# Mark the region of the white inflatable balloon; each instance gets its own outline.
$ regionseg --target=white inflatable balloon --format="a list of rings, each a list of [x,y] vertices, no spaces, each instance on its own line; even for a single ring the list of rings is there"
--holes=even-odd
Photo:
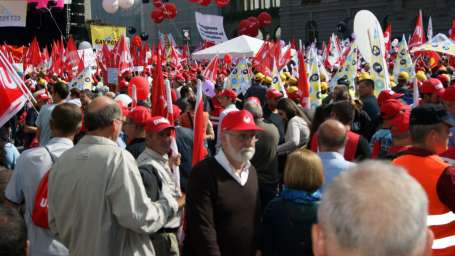
[[[134,0],[119,0],[119,6],[123,9],[127,9],[131,8],[134,4]]]
[[[91,49],[92,47],[92,46],[89,42],[85,41],[84,41],[80,43],[78,49],[79,50]]]
[[[112,14],[116,13],[119,7],[119,1],[117,0],[103,0],[102,5],[104,10],[108,13]]]

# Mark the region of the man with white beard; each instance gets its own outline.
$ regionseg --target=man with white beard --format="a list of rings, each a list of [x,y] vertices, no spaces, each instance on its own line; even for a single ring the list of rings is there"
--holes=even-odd
[[[195,165],[191,172],[188,183],[186,203],[187,231],[184,246],[184,253],[188,255],[232,255],[241,256],[254,255],[256,247],[255,241],[257,224],[259,219],[259,209],[258,186],[256,171],[249,161],[255,153],[256,133],[262,129],[256,125],[250,112],[243,110],[228,113],[222,121],[221,126],[221,148],[215,157],[208,158]]]

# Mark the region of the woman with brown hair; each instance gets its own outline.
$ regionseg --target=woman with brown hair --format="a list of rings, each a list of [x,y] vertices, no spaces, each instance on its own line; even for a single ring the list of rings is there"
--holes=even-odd
[[[311,234],[311,227],[316,221],[317,209],[321,196],[319,190],[324,182],[323,167],[321,160],[317,154],[307,149],[300,149],[290,154],[287,161],[284,174],[284,188],[279,197],[272,200],[265,209],[260,234],[260,248],[263,256],[274,255],[284,255],[288,256],[297,255],[312,255]]]

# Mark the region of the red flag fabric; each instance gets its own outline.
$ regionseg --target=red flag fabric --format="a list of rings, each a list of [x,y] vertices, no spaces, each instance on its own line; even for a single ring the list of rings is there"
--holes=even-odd
[[[157,63],[158,63],[155,67],[153,74],[152,98],[151,103],[152,101],[152,116],[166,116],[166,108],[165,89],[162,68],[161,64],[162,60],[162,49],[159,44],[157,51]]]
[[[449,31],[449,35],[450,39],[455,40],[455,19],[452,20],[451,29]]]
[[[416,23],[415,29],[413,34],[409,42],[409,49],[422,44],[427,41],[426,40],[423,24],[422,13],[420,10],[419,13]]]
[[[18,76],[15,70],[12,65],[7,59],[5,55],[0,51],[0,128],[23,107],[27,100],[22,90],[26,87],[23,80]]]
[[[133,64],[130,52],[127,46],[126,39],[124,35],[123,34],[118,44],[118,46],[114,52],[116,61],[118,58],[118,60],[117,64],[119,69],[119,74],[121,74],[126,71],[128,70],[132,71]]]
[[[209,80],[214,83],[216,82],[218,71],[219,68],[218,65],[219,62],[218,57],[214,56],[216,57],[212,58],[210,62],[202,74],[204,77],[204,78]]]
[[[298,86],[301,100],[301,104],[303,108],[310,108],[309,99],[309,94],[310,86],[309,81],[307,77],[306,69],[304,60],[303,49],[302,51],[298,51],[299,72]]]
[[[389,23],[386,28],[384,32],[384,39],[386,54],[386,58],[389,54],[391,45],[391,36],[392,28],[390,23]]]
[[[38,67],[41,62],[41,56],[39,44],[35,36],[30,46],[24,59],[23,67],[25,72],[27,72],[27,69],[33,69],[34,67]]]
[[[292,56],[291,55],[291,50],[292,46],[290,44],[289,46],[285,52],[281,56],[277,66],[278,70],[280,70],[290,61]]]
[[[66,56],[65,63],[66,71],[68,75],[68,78],[71,79],[79,74],[78,72],[78,68],[81,61],[81,60],[77,51],[76,45],[72,37],[71,36],[68,40],[67,45]]]
[[[205,133],[204,126],[204,114],[202,94],[202,84],[200,80],[198,80],[197,88],[197,92],[196,105],[195,114],[193,124],[194,122],[193,139],[193,146],[192,167],[207,156],[207,151],[204,145],[204,137]]]

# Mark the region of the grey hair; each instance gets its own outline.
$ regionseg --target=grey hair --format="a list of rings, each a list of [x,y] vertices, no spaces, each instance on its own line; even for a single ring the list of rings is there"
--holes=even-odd
[[[375,256],[390,255],[399,256],[410,255],[421,252],[425,247],[428,199],[421,185],[402,168],[386,162],[376,161],[366,161],[342,173],[334,179],[325,192],[318,211],[318,220],[323,231],[327,233],[327,237],[333,237],[341,248],[348,250],[355,250],[360,252],[364,255]]]
[[[84,125],[88,131],[94,131],[100,129],[106,128],[110,126],[114,120],[121,118],[122,113],[118,105],[115,103],[113,104],[109,104],[101,108],[93,110],[89,110],[85,113],[84,118]]]
[[[252,114],[254,119],[257,120],[262,118],[263,116],[263,111],[261,105],[251,101],[247,101],[244,105],[243,108],[248,111]]]

